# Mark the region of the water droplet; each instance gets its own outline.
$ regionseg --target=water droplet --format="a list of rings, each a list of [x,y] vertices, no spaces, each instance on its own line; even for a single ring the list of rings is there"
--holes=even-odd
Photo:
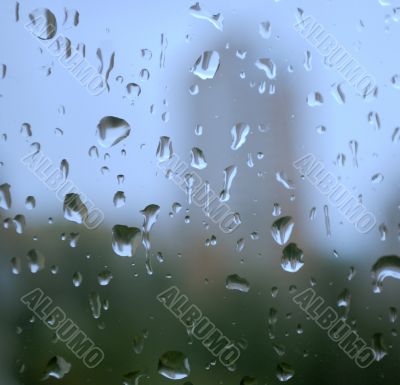
[[[373,126],[375,130],[379,130],[381,126],[379,114],[375,112],[370,112],[368,115],[367,120],[368,118],[368,123],[372,126]]]
[[[329,209],[327,205],[324,205],[323,209],[324,213],[325,223],[326,233],[329,238],[331,236],[330,219],[329,213]]]
[[[193,74],[204,80],[207,79],[213,79],[219,67],[220,63],[220,57],[217,51],[205,51],[196,61],[192,70]]]
[[[231,129],[232,140],[231,149],[234,150],[238,150],[246,141],[247,137],[250,132],[250,127],[248,124],[242,123],[236,123]]]
[[[191,167],[201,170],[207,167],[207,163],[205,159],[204,155],[201,149],[194,147],[191,151]]]
[[[107,148],[115,145],[129,136],[131,128],[129,124],[123,119],[118,118],[113,116],[107,116],[102,118],[98,124],[96,133],[98,137],[98,141],[101,146]]]
[[[223,31],[223,23],[224,19],[222,15],[220,13],[216,14],[213,14],[205,8],[198,3],[200,2],[197,2],[189,8],[189,13],[194,17],[199,19],[203,19],[208,21],[217,29],[221,31]]]
[[[247,55],[247,51],[243,50],[237,50],[236,53],[236,57],[237,57],[242,60],[244,60],[245,59]]]
[[[189,87],[189,93],[193,96],[198,94],[199,92],[199,86],[196,84],[194,84]]]
[[[392,76],[391,81],[392,84],[394,88],[400,90],[400,75],[396,74]]]
[[[165,136],[161,136],[159,142],[156,153],[156,157],[159,163],[169,160],[172,157],[173,153],[172,142],[169,137]]]
[[[390,307],[389,310],[389,320],[391,323],[395,323],[397,319],[397,309],[394,307]]]
[[[288,272],[294,273],[298,271],[302,268],[304,264],[303,257],[303,251],[294,243],[289,243],[283,250],[283,254],[281,260],[281,265],[284,270]]]
[[[150,250],[151,246],[150,239],[150,233],[151,229],[156,222],[157,221],[160,209],[160,206],[154,204],[150,204],[140,211],[144,218],[142,229],[142,243],[146,251],[146,269],[148,274],[150,275],[153,273],[151,265],[150,256]]]
[[[16,275],[20,274],[21,272],[21,258],[19,257],[12,257],[10,260],[10,262],[12,266],[12,273]]]
[[[81,224],[85,221],[88,215],[88,210],[81,200],[79,195],[75,193],[70,193],[65,195],[63,208],[64,212],[64,218],[68,220],[76,223]]]
[[[29,14],[29,18],[31,23],[26,26],[34,35],[40,39],[45,40],[52,39],[55,35],[57,31],[57,24],[55,15],[49,10],[44,8],[38,8]]]
[[[20,132],[23,136],[27,138],[32,136],[32,132],[31,125],[28,123],[24,123],[21,125]]]
[[[139,382],[141,378],[146,377],[146,374],[140,370],[138,370],[136,371],[130,372],[124,375],[123,378],[122,384],[125,385],[140,385],[140,382]]]
[[[99,156],[98,148],[96,146],[92,146],[92,148],[91,146],[88,152],[89,156],[89,157],[94,158],[98,158]]]
[[[271,23],[268,21],[264,21],[259,24],[259,32],[262,38],[265,39],[269,39],[271,36],[272,31],[271,30]]]
[[[126,201],[125,193],[122,191],[117,191],[114,196],[113,199],[113,203],[116,208],[119,208],[124,206]]]
[[[357,160],[358,152],[358,142],[355,140],[351,140],[350,142],[349,140],[349,145],[353,158],[353,166],[357,168],[358,168],[358,158]]]
[[[312,207],[314,208],[311,208],[309,215],[309,219],[311,220],[315,220],[316,216],[316,207]]]
[[[276,176],[276,180],[283,185],[286,189],[291,190],[295,189],[293,182],[289,178],[284,171],[280,171],[275,174]]]
[[[73,275],[72,280],[74,287],[79,287],[81,285],[83,278],[81,273],[79,272],[75,272]]]
[[[271,233],[273,238],[278,244],[282,246],[286,244],[288,241],[292,233],[294,225],[294,222],[290,216],[285,216],[278,219],[272,224],[271,229]]]
[[[260,58],[254,63],[257,68],[265,72],[265,73],[269,80],[275,79],[276,75],[276,66],[274,62],[271,59],[267,58]]]
[[[71,28],[73,25],[74,27],[78,26],[79,22],[79,13],[77,10],[64,8],[64,17],[63,26],[65,26],[65,28]]]
[[[372,183],[377,184],[383,182],[384,178],[384,177],[381,173],[377,173],[375,174],[371,177],[371,179]]]
[[[356,274],[356,271],[354,267],[352,265],[349,270],[349,272],[347,278],[349,281],[353,279]]]
[[[321,106],[323,103],[323,99],[322,95],[318,92],[311,92],[313,93],[309,93],[307,97],[307,103],[310,107],[314,107]]]
[[[279,356],[283,356],[285,354],[286,350],[286,349],[284,345],[274,344],[273,346],[274,350],[278,355]]]
[[[64,158],[61,162],[60,166],[60,170],[62,174],[64,180],[66,180],[68,178],[69,172],[69,164],[67,160],[65,159]]]
[[[233,165],[232,165],[224,169],[224,185],[219,198],[221,202],[225,202],[229,200],[230,198],[230,190],[234,179],[237,173],[237,167]]]
[[[141,238],[141,233],[139,229],[135,227],[130,227],[123,225],[115,225],[112,229],[112,246],[113,250],[117,255],[122,256],[132,257],[134,254],[140,242]]]
[[[306,70],[307,71],[311,71],[312,69],[312,56],[311,52],[307,50],[305,53],[304,66],[304,67]]]
[[[0,207],[6,210],[7,210],[11,208],[12,202],[10,190],[11,186],[7,183],[3,183],[5,184],[0,185]]]
[[[25,228],[26,224],[25,216],[20,214],[14,217],[13,222],[14,223],[17,234],[22,234]]]
[[[69,373],[71,366],[72,365],[65,360],[65,359],[60,356],[54,356],[54,357],[50,359],[46,366],[44,377],[43,379],[45,380],[51,377],[58,379],[62,379],[65,375]]]
[[[340,167],[344,167],[346,159],[346,158],[345,154],[341,153],[339,155],[338,153],[336,160],[336,164]]]
[[[281,206],[280,207],[279,203],[274,203],[273,208],[272,215],[276,217],[280,215],[281,215],[282,211]]]
[[[387,233],[388,231],[386,225],[383,223],[379,225],[378,230],[380,234],[380,240],[382,241],[386,241]]]
[[[149,80],[150,76],[150,73],[148,69],[144,68],[140,71],[139,77],[140,76],[141,79],[145,80]]]
[[[372,285],[373,283],[373,291],[376,293],[381,293],[383,286],[383,282],[385,278],[390,277],[400,279],[400,257],[393,255],[388,256],[384,256],[378,259],[372,267],[371,274],[373,280]]]
[[[229,290],[235,290],[246,293],[250,290],[250,285],[248,281],[244,278],[241,277],[236,274],[233,274],[226,277],[226,283],[225,287]]]
[[[345,96],[342,90],[340,82],[336,84],[336,83],[331,86],[331,93],[333,97],[334,97],[338,104],[343,105],[341,104],[345,104],[346,100]]]
[[[101,312],[101,301],[100,296],[99,294],[95,292],[91,292],[89,296],[89,305],[93,318],[96,319],[100,318]]]
[[[380,361],[385,357],[387,353],[387,349],[383,340],[383,336],[382,333],[376,333],[373,335],[372,342],[372,347],[375,353],[375,360],[379,362]]]
[[[277,365],[277,371],[276,375],[279,381],[284,382],[289,380],[294,376],[295,372],[291,365],[290,365],[286,363],[281,363]]]
[[[27,254],[28,265],[31,272],[32,273],[36,273],[44,269],[45,267],[45,257],[39,251],[35,249],[31,249]]]
[[[113,278],[112,272],[104,268],[104,270],[98,273],[97,278],[99,285],[103,286],[107,286]]]
[[[127,83],[126,89],[128,97],[132,100],[136,100],[136,99],[141,93],[141,88],[138,84],[134,83],[129,83],[128,85]]]
[[[179,380],[187,377],[190,373],[190,368],[188,358],[182,352],[176,351],[168,351],[161,356],[158,363],[158,373],[163,376],[169,379],[175,380]]]

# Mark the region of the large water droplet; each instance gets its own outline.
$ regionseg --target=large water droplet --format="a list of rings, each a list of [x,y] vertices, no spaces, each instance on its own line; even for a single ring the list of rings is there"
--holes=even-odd
[[[273,238],[278,244],[282,246],[286,244],[291,236],[294,225],[294,222],[290,216],[286,216],[278,219],[272,224],[271,229],[271,233]]]
[[[102,118],[98,124],[96,133],[98,137],[98,141],[101,146],[107,148],[113,146],[121,141],[125,139],[129,136],[131,128],[127,121],[123,119],[117,117],[111,116],[107,116]]]
[[[45,8],[38,8],[29,14],[29,18],[31,22],[27,27],[32,33],[40,39],[45,40],[50,39],[54,37],[57,31],[57,24],[55,15],[49,10]]]
[[[201,149],[194,147],[191,151],[191,165],[192,167],[200,170],[205,168],[206,166],[207,168],[207,163],[205,159],[204,155]]]
[[[168,351],[161,356],[158,363],[158,373],[165,377],[169,379],[175,380],[179,380],[187,377],[190,373],[190,368],[188,358],[182,352],[176,351]]]
[[[244,278],[241,277],[236,274],[231,274],[233,275],[229,275],[226,279],[226,283],[225,287],[229,290],[236,290],[242,292],[248,292],[250,289],[250,285],[248,281]]]
[[[276,375],[279,381],[284,382],[289,380],[294,376],[295,372],[293,368],[289,364],[285,363],[281,363],[277,365],[277,371]]]
[[[378,259],[372,267],[371,273],[373,280],[373,291],[376,293],[380,293],[383,287],[383,280],[388,277],[392,277],[400,280],[400,257],[393,255],[389,256],[384,256]]]
[[[115,225],[112,229],[112,246],[113,250],[117,255],[122,256],[132,257],[134,254],[140,242],[141,238],[141,233],[139,229],[135,227],[130,227],[123,225]]]
[[[50,377],[57,378],[55,379],[60,379],[64,377],[64,375],[68,374],[70,370],[71,366],[72,365],[65,360],[65,359],[60,356],[54,356],[54,357],[50,359],[46,366],[44,378],[42,379],[47,379]]]
[[[64,212],[64,217],[68,220],[79,224],[83,223],[86,219],[88,215],[88,210],[81,200],[78,194],[74,193],[70,193],[65,195],[63,208]]]
[[[192,70],[193,74],[204,80],[207,79],[213,79],[219,67],[220,63],[220,57],[217,51],[205,51],[196,61]]]
[[[156,157],[159,163],[169,160],[172,157],[173,153],[172,142],[170,138],[170,137],[165,136],[161,136],[157,147],[156,153]]]
[[[283,253],[281,261],[281,265],[284,270],[288,272],[294,273],[298,271],[302,268],[304,264],[303,259],[303,251],[294,243],[290,243],[283,249]]]

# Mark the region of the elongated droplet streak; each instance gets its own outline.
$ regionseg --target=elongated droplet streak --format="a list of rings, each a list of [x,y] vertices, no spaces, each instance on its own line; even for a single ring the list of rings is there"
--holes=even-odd
[[[91,292],[89,296],[89,305],[93,318],[96,319],[100,318],[101,312],[101,302],[100,295],[96,292]]]
[[[192,202],[193,184],[194,179],[192,174],[185,174],[185,178],[186,188],[188,202],[189,206]]]
[[[325,221],[326,233],[329,238],[331,235],[330,220],[329,213],[329,209],[327,205],[324,205],[324,213]]]
[[[352,154],[353,159],[353,163],[354,167],[358,168],[358,161],[357,157],[358,149],[358,142],[354,140],[352,140],[349,142],[349,146]]]
[[[153,225],[156,223],[160,209],[160,206],[153,204],[147,206],[139,212],[144,215],[144,220],[142,230],[142,243],[146,251],[146,269],[148,274],[151,275],[153,274],[150,258],[150,250],[151,246],[150,239],[150,231]]]
[[[64,182],[68,177],[69,173],[69,164],[67,160],[65,159],[64,158],[61,162],[60,166],[60,170],[62,174]]]
[[[7,210],[11,208],[12,202],[10,190],[11,186],[7,183],[3,183],[5,184],[0,185],[0,207],[6,210]]]
[[[224,184],[223,189],[220,194],[220,200],[221,202],[225,202],[229,200],[230,198],[230,191],[232,184],[233,181],[237,173],[237,167],[233,165],[231,165],[224,170]]]
[[[209,218],[210,214],[210,208],[209,210],[210,204],[210,185],[208,181],[205,181],[204,187],[205,189],[206,198],[205,209],[206,214]]]
[[[238,150],[246,141],[248,135],[250,131],[250,127],[248,124],[242,123],[238,123],[232,127],[231,130],[232,141],[231,148],[233,150]]]

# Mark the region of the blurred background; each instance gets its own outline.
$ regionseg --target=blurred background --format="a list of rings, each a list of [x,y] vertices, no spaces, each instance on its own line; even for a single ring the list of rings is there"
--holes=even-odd
[[[400,85],[398,43],[400,7],[383,0],[324,1],[320,2],[255,0],[250,3],[235,1],[154,1],[141,2],[15,1],[3,0],[0,5],[0,111],[1,256],[0,261],[1,385],[36,384],[44,378],[50,359],[59,355],[72,366],[60,380],[50,375],[46,383],[82,384],[122,384],[124,375],[137,371],[145,375],[128,383],[159,385],[173,382],[158,371],[159,358],[168,351],[183,352],[190,362],[190,374],[177,383],[280,384],[276,366],[284,361],[294,370],[291,384],[395,384],[398,379],[399,352],[396,317],[400,281],[386,277],[381,294],[372,292],[371,266],[382,256],[398,254],[399,242],[398,111],[397,107]],[[188,204],[188,197],[158,166],[157,147],[162,136],[170,137],[174,154],[190,165],[192,148],[200,148],[208,165],[203,169],[192,168],[218,196],[224,187],[224,169],[237,166],[226,205],[242,219],[239,228],[226,234],[194,204]],[[335,307],[383,359],[361,370],[291,299],[311,284],[327,305]],[[155,297],[172,285],[176,286],[229,338],[245,346],[234,368],[224,368]],[[312,16],[375,77],[378,89],[374,96],[365,99],[356,92],[293,27],[300,9]],[[88,368],[22,303],[19,297],[39,287],[106,353],[103,362],[93,370]],[[68,169],[68,178],[105,216],[100,226],[93,230],[65,218],[62,200],[20,161],[38,148],[37,142],[54,169]],[[363,235],[306,179],[291,164],[310,152],[377,218],[376,227]],[[84,51],[87,62],[107,78],[107,91],[92,96],[45,47],[54,37],[44,40],[31,35],[24,25],[44,15],[57,26],[57,35],[69,39],[65,49]],[[112,228],[116,225],[143,228],[143,209],[153,203],[161,208],[150,234],[153,275],[146,273],[144,247],[140,245],[133,257],[122,257],[112,250]],[[271,236],[271,225],[282,216],[290,216],[295,224],[289,240],[302,249],[304,266],[294,273],[281,267],[282,247]],[[100,120],[108,115],[124,119],[130,126],[129,136],[105,149],[96,133]],[[219,53],[219,66],[208,80],[195,75],[196,62],[206,50]],[[248,136],[238,150],[232,150],[232,127],[240,123],[250,126]],[[46,262],[37,273],[30,272],[27,255],[33,248],[42,254]],[[248,282],[247,292],[226,288],[227,277],[236,274]],[[100,317],[94,317],[88,300],[92,292],[99,296],[103,306]],[[261,59],[270,59],[276,67],[276,76],[269,76],[255,64]],[[312,108],[306,98],[317,91],[322,97],[322,104]],[[107,285],[98,284],[106,269],[114,276]],[[340,104],[334,94],[338,84],[344,96]],[[387,266],[386,275],[396,275],[396,266]],[[329,213],[330,235],[326,226],[325,204]],[[4,184],[10,184],[10,204]]]

